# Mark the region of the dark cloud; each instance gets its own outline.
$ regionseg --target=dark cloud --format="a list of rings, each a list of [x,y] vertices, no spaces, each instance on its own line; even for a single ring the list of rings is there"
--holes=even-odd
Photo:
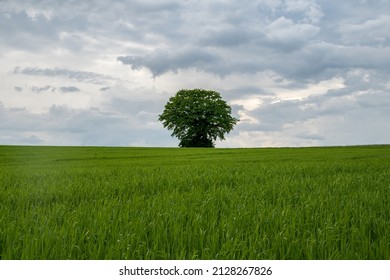
[[[79,81],[80,82],[84,82],[97,84],[101,84],[108,80],[114,79],[108,75],[104,75],[92,72],[76,71],[66,69],[62,69],[58,68],[52,69],[47,68],[29,67],[23,68],[19,67],[15,67],[13,71],[14,74],[22,74],[36,76],[58,77],[62,77]]]
[[[32,92],[37,93],[42,93],[46,92],[53,93],[57,91],[58,90],[63,93],[79,92],[80,90],[78,87],[72,86],[55,87],[53,86],[47,85],[45,86],[40,87],[38,86],[34,86],[30,88]],[[20,87],[15,87],[15,90],[19,92],[22,92],[24,88]]]
[[[72,86],[69,86],[65,87],[61,87],[58,89],[62,92],[66,93],[75,92],[79,92],[80,90],[79,88]]]
[[[30,89],[35,93],[50,92],[55,92],[56,88],[48,85],[47,86],[41,87],[37,87],[35,86]]]
[[[243,1],[242,2],[228,1],[210,3],[195,1],[134,1],[128,2],[120,1],[107,5],[99,1],[93,1],[88,5],[73,5],[71,1],[65,1],[49,3],[38,2],[31,6],[5,1],[3,19],[11,31],[2,33],[26,34],[47,36],[51,43],[77,51],[81,45],[86,49],[103,50],[107,47],[98,40],[86,40],[84,34],[97,38],[110,35],[110,42],[121,41],[138,44],[145,47],[133,47],[130,54],[117,56],[117,60],[125,64],[131,65],[132,69],[148,68],[155,76],[190,68],[223,76],[232,73],[254,73],[268,69],[292,79],[311,79],[313,75],[320,75],[329,71],[354,67],[387,67],[389,54],[387,31],[390,23],[389,16],[383,12],[390,4],[379,1],[362,2],[345,1],[336,4],[323,1],[262,1]],[[25,68],[25,73],[50,76],[59,75],[75,79],[98,83],[107,78],[95,73],[57,69],[45,69]],[[32,39],[23,42],[37,41]],[[24,19],[16,19],[17,15]]]
[[[103,87],[98,90],[102,92],[109,90],[111,88],[109,87]]]
[[[148,68],[152,72],[154,76],[159,76],[169,71],[173,71],[175,72],[180,69],[193,68],[201,70],[208,67],[209,65],[218,61],[219,59],[217,55],[209,51],[190,47],[186,47],[172,51],[168,51],[158,50],[145,56],[121,56],[116,59],[124,64],[131,65],[132,69],[140,69],[144,67]]]
[[[15,49],[25,49],[37,51],[40,47],[46,48],[50,41],[54,40],[57,35],[52,25],[47,24],[47,21],[38,17],[34,21],[29,18],[26,12],[12,13],[2,13],[0,8],[0,33],[4,41],[4,44]]]
[[[202,45],[219,47],[224,48],[229,48],[245,44],[253,40],[253,34],[241,29],[235,27],[233,28],[227,28],[219,30],[212,30],[206,35],[202,38],[200,38],[199,43]]]
[[[312,79],[321,80],[323,75],[334,75],[338,71],[353,68],[381,68],[387,71],[389,63],[387,33],[388,15],[381,15],[375,19],[379,3],[375,1],[376,9],[362,3],[357,4],[356,10],[365,10],[360,19],[358,13],[352,15],[360,20],[348,22],[337,9],[353,9],[351,2],[334,5],[317,1],[259,1],[255,3],[245,1],[238,6],[232,1],[216,4],[204,5],[190,1],[177,10],[178,14],[185,14],[184,7],[191,4],[194,12],[204,21],[202,26],[190,21],[192,17],[183,17],[180,27],[181,32],[187,29],[187,33],[182,32],[181,40],[173,35],[167,38],[167,47],[141,55],[119,56],[118,60],[125,64],[131,65],[133,69],[147,68],[156,76],[172,71],[191,68],[223,76],[234,73],[248,74],[270,69],[290,79],[308,80]],[[334,12],[341,14],[336,20],[328,15]],[[377,27],[374,32],[371,31],[373,26]],[[185,46],[190,43],[191,49]]]

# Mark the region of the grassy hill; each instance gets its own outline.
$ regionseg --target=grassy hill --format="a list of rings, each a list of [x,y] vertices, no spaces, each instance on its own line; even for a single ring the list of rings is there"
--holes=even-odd
[[[218,149],[137,148],[79,147],[36,147],[0,146],[0,259],[390,259],[390,146],[372,146],[305,148]]]

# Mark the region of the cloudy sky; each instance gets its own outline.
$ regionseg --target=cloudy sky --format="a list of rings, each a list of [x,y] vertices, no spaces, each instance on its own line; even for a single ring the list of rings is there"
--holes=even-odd
[[[42,0],[30,1],[0,0],[0,144],[130,146],[177,146],[178,142],[157,120],[169,98],[181,89],[199,88],[217,90],[232,107],[234,115],[241,120],[225,141],[215,143],[217,147],[253,147],[381,144],[390,142],[390,1],[386,0],[185,0],[148,0],[106,1]]]

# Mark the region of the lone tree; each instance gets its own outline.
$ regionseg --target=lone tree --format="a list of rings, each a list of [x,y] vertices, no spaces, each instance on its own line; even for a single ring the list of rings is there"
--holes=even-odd
[[[231,107],[223,100],[218,92],[199,89],[188,90],[184,89],[177,92],[175,96],[170,98],[166,105],[163,113],[159,115],[159,119],[168,130],[173,130],[172,135],[177,137],[180,140],[179,147],[214,147],[214,142],[217,138],[224,140],[224,134],[230,132],[239,120],[231,116]]]

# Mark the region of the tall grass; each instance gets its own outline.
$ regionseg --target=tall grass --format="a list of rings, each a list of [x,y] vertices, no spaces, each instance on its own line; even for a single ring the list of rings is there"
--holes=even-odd
[[[0,259],[390,259],[390,146],[374,146],[319,148],[243,149],[179,149],[133,148],[55,147],[19,147],[1,146],[0,154]]]

